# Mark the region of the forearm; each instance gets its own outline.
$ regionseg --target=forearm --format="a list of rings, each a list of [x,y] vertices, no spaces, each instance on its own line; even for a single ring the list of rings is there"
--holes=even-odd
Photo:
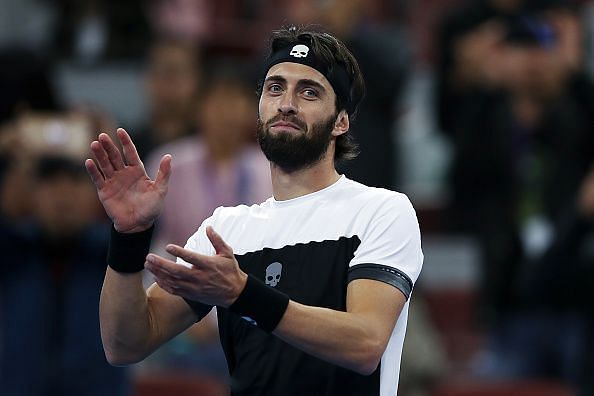
[[[142,276],[140,272],[127,274],[117,272],[108,267],[101,293],[100,306],[100,313],[101,335],[107,359],[112,364],[119,365],[133,363],[143,359],[150,350],[150,343],[152,322],[146,294],[142,284]]]
[[[321,359],[366,375],[375,371],[385,348],[386,342],[385,336],[372,325],[373,318],[362,314],[338,311],[325,308],[307,306],[291,301],[281,321],[273,333],[283,340],[305,352]]]

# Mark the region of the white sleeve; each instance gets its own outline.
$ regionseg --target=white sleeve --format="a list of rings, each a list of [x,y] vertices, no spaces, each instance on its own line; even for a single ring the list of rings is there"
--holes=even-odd
[[[403,194],[397,194],[373,204],[372,212],[361,236],[361,242],[350,263],[349,274],[349,281],[362,278],[378,280],[391,284],[401,290],[408,299],[422,268],[423,256],[422,252],[419,226],[415,211],[407,197]]]
[[[212,225],[214,215],[204,220],[198,229],[187,241],[184,248],[204,255],[215,255],[215,250],[211,243],[206,234],[206,228],[210,225]],[[177,258],[177,263],[180,264],[191,267],[191,265],[181,258]]]

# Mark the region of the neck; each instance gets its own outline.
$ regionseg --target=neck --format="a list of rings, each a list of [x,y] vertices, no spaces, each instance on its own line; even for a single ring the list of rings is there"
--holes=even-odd
[[[275,199],[281,201],[295,198],[318,191],[331,185],[337,181],[340,177],[334,166],[333,156],[326,155],[325,157],[315,164],[306,168],[297,170],[292,172],[286,172],[271,162],[271,173],[273,193]]]

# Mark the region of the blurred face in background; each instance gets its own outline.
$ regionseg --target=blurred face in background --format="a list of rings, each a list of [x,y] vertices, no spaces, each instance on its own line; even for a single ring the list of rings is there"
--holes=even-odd
[[[212,83],[205,94],[200,103],[199,112],[199,118],[200,130],[211,150],[224,151],[232,151],[250,140],[255,142],[255,120],[256,110],[255,95],[246,84],[238,80],[230,79],[223,79]]]
[[[199,68],[197,52],[191,45],[172,41],[168,42],[164,41],[156,44],[151,51],[146,74],[146,87],[148,104],[151,112],[158,115],[165,114],[176,114],[187,111],[194,106],[199,82]]]
[[[44,194],[47,176],[54,173],[59,169],[67,169],[62,173],[71,174],[77,165],[84,178],[84,169],[81,165],[88,152],[89,145],[92,140],[92,131],[97,130],[100,123],[94,121],[84,112],[59,113],[55,112],[36,112],[31,111],[23,113],[12,121],[0,126],[0,156],[7,160],[9,164],[0,186],[0,212],[9,218],[15,220],[27,218],[32,214],[36,214],[37,208],[46,204],[38,201],[37,190]]]
[[[576,69],[562,57],[557,49],[550,49],[537,46],[520,46],[508,45],[500,50],[500,73],[507,81],[506,85],[512,94],[528,96],[538,100],[545,100],[556,97],[562,93],[568,79]]]
[[[54,238],[70,237],[75,235],[94,220],[97,206],[94,188],[84,173],[57,172],[51,175],[35,179],[33,213],[44,231]]]

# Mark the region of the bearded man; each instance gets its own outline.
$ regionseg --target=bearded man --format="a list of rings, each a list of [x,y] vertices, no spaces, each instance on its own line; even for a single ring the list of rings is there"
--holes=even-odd
[[[171,155],[163,156],[155,181],[148,178],[131,139],[123,129],[116,131],[123,148],[121,152],[105,133],[90,145],[96,159],[85,162],[105,209],[114,223],[106,275],[100,302],[101,329],[106,357],[113,365],[127,365],[143,359],[168,340],[205,316],[214,306],[217,311],[219,330],[231,377],[232,395],[396,395],[410,295],[423,263],[418,222],[413,207],[405,195],[356,183],[337,173],[335,163],[356,156],[356,147],[348,136],[349,124],[364,93],[363,79],[354,57],[340,41],[328,34],[291,27],[273,33],[270,52],[261,79],[258,141],[271,166],[273,197],[258,205],[217,208],[189,239],[184,248],[169,244],[165,250],[178,258],[177,263],[147,252],[153,225],[161,209],[171,171]],[[142,287],[141,270],[147,268],[157,280],[146,292]]]

